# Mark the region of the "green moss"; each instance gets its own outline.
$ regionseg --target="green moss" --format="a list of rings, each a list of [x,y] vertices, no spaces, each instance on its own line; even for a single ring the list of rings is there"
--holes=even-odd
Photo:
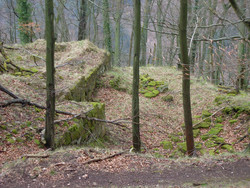
[[[212,139],[214,141],[217,143],[224,143],[225,141],[225,139],[221,137],[215,136],[213,136]]]
[[[121,78],[119,77],[117,77],[109,81],[110,86],[114,89],[119,90],[120,86],[119,88],[120,84],[120,82]]]
[[[171,140],[171,141],[176,142],[178,142],[182,140],[177,136],[172,135],[170,136]]]
[[[203,122],[193,127],[193,129],[204,128],[209,128],[211,125],[211,123],[207,122]]]
[[[18,133],[17,129],[12,129],[12,131],[10,131],[14,134],[17,134]]]
[[[5,125],[0,125],[0,128],[4,130],[7,130],[7,126]]]
[[[166,95],[168,96],[163,96],[161,99],[166,102],[172,102],[173,100],[173,96],[171,95]]]
[[[143,94],[147,93],[148,91],[145,89],[140,89],[140,93]]]
[[[214,150],[210,150],[209,153],[209,155],[214,156],[215,156],[215,154]]]
[[[31,125],[31,121],[27,121],[26,124],[27,127],[30,127]]]
[[[203,119],[211,116],[213,114],[211,113],[207,110],[203,110],[202,113],[202,117]]]
[[[215,100],[214,100],[217,105],[219,105],[227,101],[228,99],[229,98],[225,95],[220,95],[216,97]]]
[[[155,88],[153,87],[147,87],[146,90],[151,91],[151,92],[155,90]]]
[[[187,151],[187,149],[186,142],[182,142],[184,143],[177,143],[177,146],[178,150],[184,153],[188,152]]]
[[[35,111],[39,113],[40,111],[41,113],[41,109],[36,107],[34,107]]]
[[[214,141],[208,140],[205,144],[206,147],[209,148],[217,146],[218,145],[213,142]]]
[[[204,141],[208,139],[210,136],[207,134],[203,134],[205,135],[201,135],[201,139]]]
[[[158,86],[157,85],[157,90],[162,93],[166,93],[168,90],[169,89],[167,84],[162,85]]]
[[[143,95],[148,98],[152,98],[156,96],[155,94],[151,92],[148,92]]]
[[[19,137],[15,139],[17,140],[16,141],[20,143],[23,143],[25,141],[21,138]]]
[[[194,138],[197,138],[200,133],[200,130],[199,129],[195,129],[194,131],[193,129],[193,134]]]
[[[220,116],[216,118],[215,122],[218,123],[222,123],[223,122],[223,118]]]
[[[152,93],[156,95],[160,94],[159,93],[159,91],[157,90],[153,90]]]
[[[223,124],[215,124],[214,127],[216,128],[220,128],[224,126]]]
[[[154,81],[150,81],[148,84],[148,86],[156,86],[156,82]]]
[[[26,139],[27,140],[33,140],[34,134],[31,132],[26,132],[24,136]]]
[[[196,142],[195,145],[196,150],[201,150],[203,145],[202,143]]]
[[[211,122],[212,121],[211,118],[208,118],[203,121],[205,122]]]
[[[220,128],[211,128],[208,132],[209,135],[217,135],[224,129]]]
[[[233,119],[235,120],[229,120],[229,122],[231,125],[237,122],[237,120]]]
[[[34,139],[34,143],[38,145],[40,145],[40,141],[38,139]]]
[[[234,150],[232,145],[224,144],[226,145],[224,145],[220,148],[225,149],[229,152],[233,152]]]
[[[222,112],[226,114],[231,114],[233,111],[232,107],[225,107]]]
[[[8,142],[12,144],[16,143],[15,142],[15,140],[11,138],[7,139]]]
[[[194,118],[197,119],[201,118],[201,115],[195,115]]]
[[[160,152],[155,152],[154,155],[156,158],[163,158],[165,156],[159,153]]]
[[[69,130],[68,128],[69,132],[74,132],[79,130],[77,129],[79,129],[77,124],[73,124],[70,128],[69,126]]]
[[[160,144],[162,145],[164,149],[168,150],[171,149],[169,150],[173,149],[173,144],[169,141],[162,141]]]
[[[7,139],[13,136],[12,135],[11,133],[7,133],[6,136]]]

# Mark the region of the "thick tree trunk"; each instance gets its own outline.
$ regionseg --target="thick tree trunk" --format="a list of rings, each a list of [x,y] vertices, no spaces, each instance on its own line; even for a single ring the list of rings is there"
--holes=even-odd
[[[132,109],[133,129],[133,145],[135,152],[140,152],[141,148],[140,133],[139,112],[139,66],[140,46],[141,29],[140,16],[140,9],[141,5],[140,0],[134,0],[134,15],[135,19],[134,36],[134,54],[133,73],[133,88],[132,105]]]
[[[47,43],[46,50],[46,70],[47,80],[46,84],[47,94],[46,108],[47,106],[46,113],[46,121],[45,134],[46,146],[52,148],[54,148],[54,124],[55,104],[55,88],[54,75],[55,71],[54,64],[54,50],[55,46],[54,29],[54,15],[53,4],[53,0],[47,0],[45,1],[46,17],[46,23],[45,21],[46,27],[46,39]]]
[[[81,0],[79,20],[78,33],[78,41],[83,40],[86,38],[86,27],[87,23],[86,8],[86,0]]]
[[[193,156],[194,154],[194,140],[193,135],[192,118],[191,109],[190,88],[190,67],[188,55],[187,40],[187,8],[188,8],[187,4],[187,0],[180,0],[180,18],[179,29],[180,43],[181,57],[181,61],[183,69],[183,81],[182,85],[183,99],[184,119],[185,123],[186,138],[187,150],[189,156]]]

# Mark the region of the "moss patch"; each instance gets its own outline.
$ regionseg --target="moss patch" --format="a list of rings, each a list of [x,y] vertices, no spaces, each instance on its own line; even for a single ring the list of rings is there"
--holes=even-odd
[[[211,128],[208,132],[209,135],[217,135],[224,129],[220,128]]]
[[[162,145],[164,149],[169,150],[173,149],[173,144],[169,141],[162,141],[160,144]]]
[[[147,74],[142,74],[144,75],[140,75],[140,93],[144,94],[145,97],[150,98],[156,97],[161,92],[165,92],[168,88],[167,84],[164,84],[166,83],[160,81],[156,81],[153,79]]]
[[[166,95],[168,96],[163,96],[161,99],[166,102],[172,102],[174,100],[172,95]]]

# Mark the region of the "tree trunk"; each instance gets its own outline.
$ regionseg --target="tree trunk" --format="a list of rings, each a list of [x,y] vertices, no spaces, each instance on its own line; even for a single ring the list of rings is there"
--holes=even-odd
[[[134,54],[133,73],[133,88],[132,105],[132,109],[133,129],[133,145],[135,152],[140,152],[141,148],[140,133],[139,112],[139,66],[140,46],[141,29],[140,16],[140,9],[141,5],[140,0],[134,0],[134,16],[135,20],[134,33]]]
[[[180,0],[180,16],[179,31],[180,41],[181,59],[183,75],[183,81],[182,85],[183,99],[184,119],[185,123],[186,138],[187,150],[189,156],[193,156],[194,154],[194,149],[195,151],[194,144],[193,132],[192,121],[191,107],[190,90],[190,68],[188,55],[187,40],[187,8],[188,10],[187,0]]]
[[[46,112],[46,121],[45,134],[46,146],[52,148],[54,148],[54,124],[55,104],[55,90],[54,75],[55,71],[54,64],[54,50],[55,46],[54,29],[54,15],[53,4],[53,0],[47,0],[45,1],[46,17],[46,23],[45,21],[46,27],[46,42],[47,40],[46,49],[46,73],[47,77],[46,86],[47,91]]]
[[[122,4],[123,0],[116,0],[116,3],[117,7],[116,5],[115,21],[115,46],[114,61],[114,65],[116,66],[120,66],[120,32],[121,34],[120,30],[120,26],[122,14]]]
[[[79,20],[78,35],[78,41],[83,40],[86,38],[86,27],[87,23],[86,12],[86,0],[81,0],[80,11]]]
[[[147,37],[148,31],[147,31],[149,23],[149,18],[151,6],[151,1],[153,0],[146,0],[145,3],[144,8],[143,23],[143,27],[141,33],[142,31],[141,36],[141,55],[140,66],[146,66],[147,52],[146,54],[147,50]]]
[[[109,51],[111,55],[111,62],[113,58],[112,57],[112,46],[111,33],[110,26],[109,9],[109,4],[108,0],[103,0],[103,27],[104,39],[104,43],[105,49]]]

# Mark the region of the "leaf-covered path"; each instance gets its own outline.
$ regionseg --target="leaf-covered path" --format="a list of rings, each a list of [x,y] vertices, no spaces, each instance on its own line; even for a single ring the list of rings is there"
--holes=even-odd
[[[192,159],[186,158],[180,160],[162,159],[151,158],[144,155],[136,155],[127,153],[104,160],[88,164],[84,163],[90,158],[98,156],[109,156],[117,152],[111,151],[100,151],[93,149],[84,149],[76,150],[72,150],[50,153],[48,158],[42,158],[28,159],[14,163],[11,167],[6,167],[0,175],[0,187],[10,188],[15,187],[30,187],[34,188],[39,187],[95,187],[155,187],[157,186],[164,187],[174,186],[179,187],[186,187],[201,186],[205,185],[211,187],[248,187],[250,184],[250,158],[246,156],[233,155],[227,156],[222,156],[215,158],[208,157],[204,158],[196,158]]]

